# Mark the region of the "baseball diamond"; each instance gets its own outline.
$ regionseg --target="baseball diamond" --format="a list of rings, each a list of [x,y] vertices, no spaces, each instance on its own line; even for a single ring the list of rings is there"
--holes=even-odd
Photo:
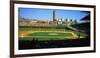
[[[20,31],[19,33],[19,37],[22,37],[23,40],[32,40],[33,38],[37,38],[39,40],[52,40],[50,39],[55,40],[59,40],[64,39],[62,40],[72,39],[76,39],[80,37],[77,35],[79,32],[75,33],[74,31],[48,31],[50,30],[46,31],[48,30],[45,31],[41,30],[43,31],[39,30],[35,31],[30,30],[32,31]],[[84,34],[80,33],[81,34],[80,38],[84,38],[86,36]],[[28,39],[23,39],[25,38],[30,38]]]

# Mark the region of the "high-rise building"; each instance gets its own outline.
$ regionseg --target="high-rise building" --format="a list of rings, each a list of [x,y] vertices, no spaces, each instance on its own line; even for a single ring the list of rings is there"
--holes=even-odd
[[[53,21],[56,21],[55,14],[55,10],[53,10]]]

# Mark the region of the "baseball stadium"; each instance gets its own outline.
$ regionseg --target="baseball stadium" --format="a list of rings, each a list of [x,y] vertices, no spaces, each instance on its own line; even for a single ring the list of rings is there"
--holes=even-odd
[[[88,38],[89,38],[89,30],[86,29],[89,29],[90,25],[89,27],[90,22],[80,23],[79,23],[75,20],[74,22],[73,20],[67,21],[69,20],[63,21],[63,20],[61,17],[60,19],[58,18],[57,20],[56,15],[56,10],[53,10],[52,13],[52,20],[48,21],[49,20],[36,20],[28,19],[20,17],[19,16],[19,20],[18,23],[19,21],[18,33],[19,45],[19,49],[33,49],[48,48],[55,48],[70,47],[76,47],[85,46],[89,46],[90,44],[89,40],[90,41]],[[89,15],[88,15],[81,19],[82,20],[87,19],[87,16],[89,20]],[[87,11],[86,13],[88,13]]]

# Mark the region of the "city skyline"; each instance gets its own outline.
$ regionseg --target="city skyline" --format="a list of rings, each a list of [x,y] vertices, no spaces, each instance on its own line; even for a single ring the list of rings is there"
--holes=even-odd
[[[55,11],[55,18],[58,19],[63,19],[63,20],[67,19],[71,20],[70,19],[79,21],[83,18],[89,14],[89,12],[87,11],[73,10],[68,10],[54,9],[45,9],[31,8],[18,8],[18,14],[21,18],[30,19],[44,20],[50,21],[53,20],[53,11]]]

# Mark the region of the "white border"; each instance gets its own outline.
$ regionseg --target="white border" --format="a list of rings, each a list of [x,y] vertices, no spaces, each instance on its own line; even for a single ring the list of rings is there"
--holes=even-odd
[[[91,8],[87,8],[75,7],[70,7],[56,6],[52,6],[38,5],[33,5],[19,4],[14,4],[14,8],[15,6],[14,11],[14,17],[15,15],[14,20],[14,26],[15,24],[14,28],[15,32],[14,30],[14,53],[15,55],[22,54],[32,54],[41,53],[45,53],[58,52],[67,52],[80,51],[93,50],[94,46],[94,32],[93,34],[94,27],[93,29],[94,25],[93,26],[94,22],[94,18],[93,20],[94,16],[93,14],[94,14],[93,10],[95,10]],[[38,49],[24,50],[18,50],[18,7],[31,8],[37,8],[50,9],[59,9],[72,10],[72,9],[75,10],[83,10],[86,11],[84,10],[89,11],[91,12],[91,37],[92,35],[91,39],[91,43],[90,47],[80,47],[66,48],[59,48],[45,49]]]

